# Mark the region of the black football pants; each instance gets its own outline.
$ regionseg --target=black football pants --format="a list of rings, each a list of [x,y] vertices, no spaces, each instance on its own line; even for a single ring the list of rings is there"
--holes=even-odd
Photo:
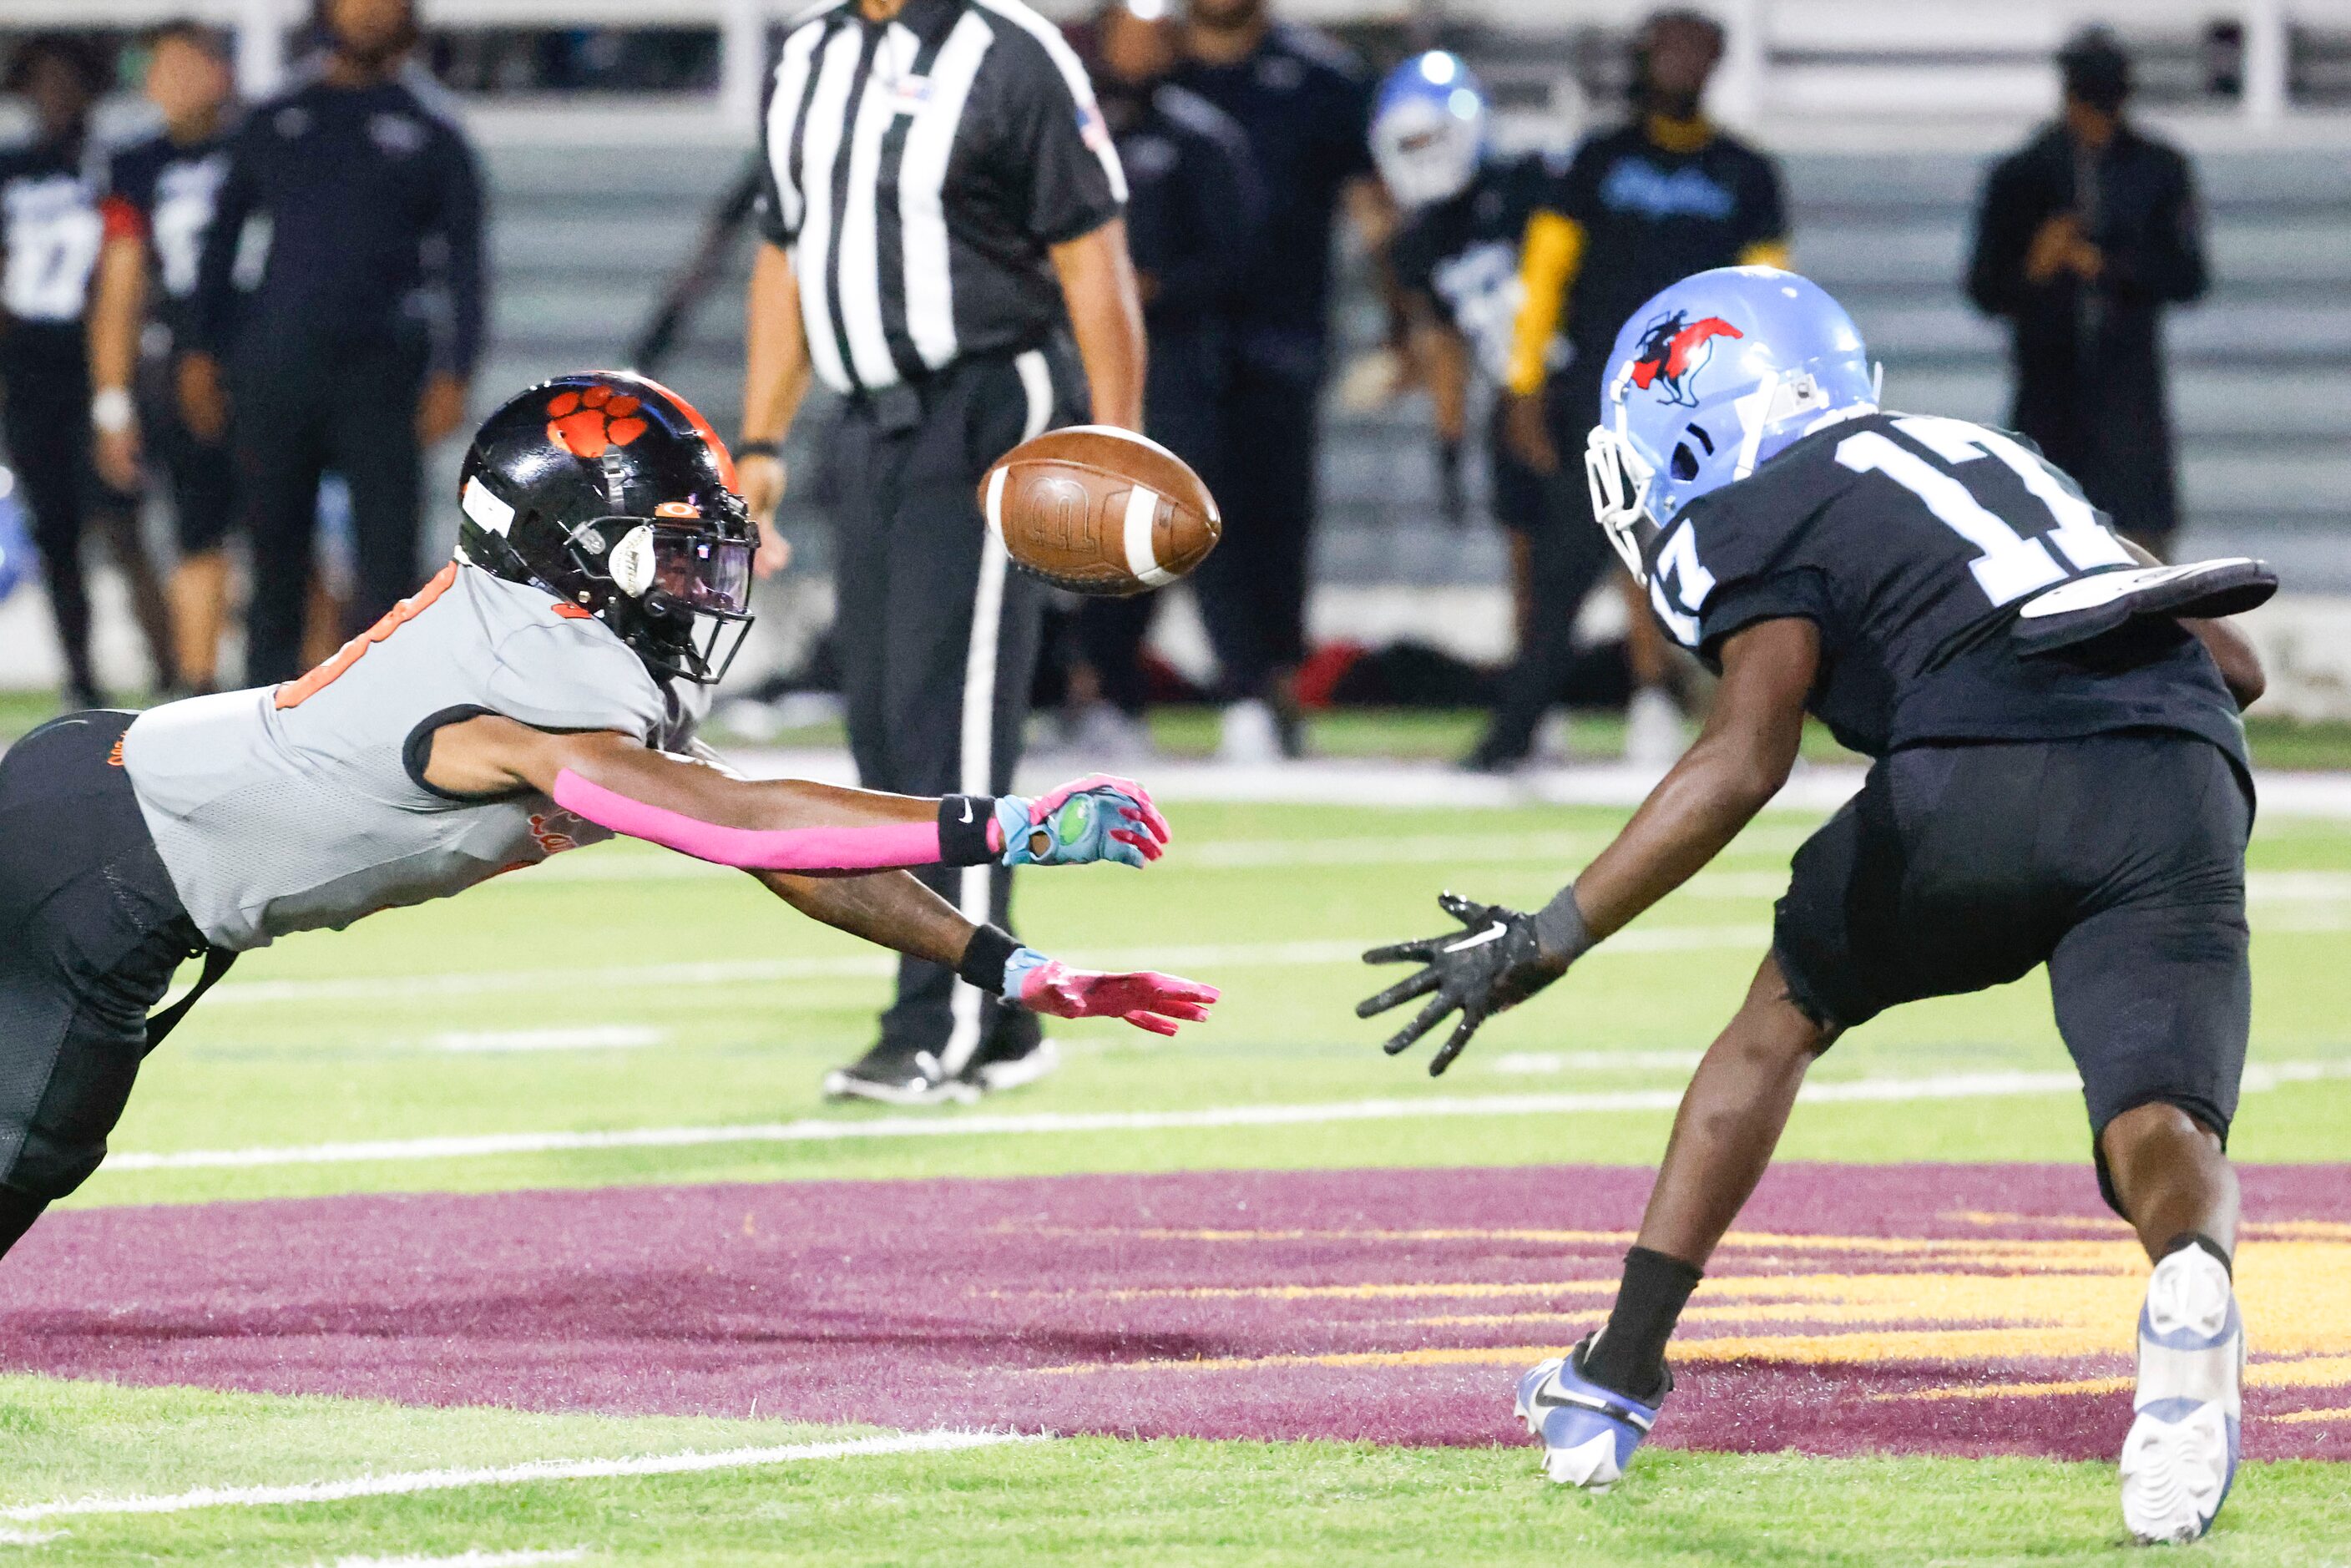
[[[233,382],[237,494],[253,553],[253,591],[248,618],[247,684],[258,685],[286,681],[300,674],[307,610],[314,564],[319,488],[325,472],[340,473],[350,491],[358,583],[348,631],[370,626],[418,586],[422,455],[414,427],[428,362],[422,344],[391,341],[369,344],[256,345],[240,355]]]
[[[834,443],[839,484],[836,642],[843,673],[850,745],[864,788],[921,796],[1008,793],[1019,758],[1040,645],[1043,585],[1015,570],[986,528],[975,494],[981,476],[997,457],[1027,437],[1081,417],[1086,398],[1073,348],[1060,344],[1018,355],[967,360],[916,385],[850,400]],[[938,965],[903,958],[895,1000],[880,1019],[883,1047],[937,1053],[948,1071],[959,1071],[996,1021],[998,1003]],[[915,873],[975,923],[1008,922],[1011,873],[1001,867],[928,867]]]
[[[1320,374],[1238,364],[1224,401],[1228,482],[1217,493],[1225,521],[1223,538],[1193,577],[1207,632],[1220,665],[1228,698],[1270,697],[1277,674],[1295,667],[1305,659],[1309,555],[1317,498]]]

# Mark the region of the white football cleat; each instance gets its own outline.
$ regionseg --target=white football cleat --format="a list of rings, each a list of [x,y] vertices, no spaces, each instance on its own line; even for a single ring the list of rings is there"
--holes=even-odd
[[[1656,1404],[1645,1404],[1584,1377],[1578,1364],[1596,1333],[1568,1356],[1544,1360],[1521,1376],[1517,1390],[1515,1411],[1531,1435],[1544,1443],[1543,1473],[1553,1482],[1603,1493],[1621,1479],[1631,1458],[1654,1424],[1663,1394]],[[1673,1386],[1668,1375],[1666,1392]]]
[[[2246,1343],[2228,1270],[2209,1251],[2193,1245],[2169,1254],[2155,1268],[2139,1322],[2135,1418],[2120,1458],[2123,1510],[2127,1529],[2144,1544],[2196,1541],[2209,1531],[2231,1485],[2241,1447],[2241,1384]]]

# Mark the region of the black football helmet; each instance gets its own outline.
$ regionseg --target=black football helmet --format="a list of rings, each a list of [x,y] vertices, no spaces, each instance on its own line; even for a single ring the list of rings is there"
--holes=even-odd
[[[731,455],[709,424],[684,399],[653,381],[625,371],[587,371],[547,381],[511,400],[483,423],[465,460],[460,483],[459,558],[506,580],[536,585],[611,627],[656,674],[710,685],[724,677],[752,622],[747,605],[758,532],[738,495]]]

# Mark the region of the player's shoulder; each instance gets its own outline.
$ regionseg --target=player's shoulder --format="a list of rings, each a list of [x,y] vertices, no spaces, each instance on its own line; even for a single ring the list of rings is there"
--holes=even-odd
[[[641,659],[604,622],[533,586],[507,581],[472,565],[458,565],[450,595],[480,630],[495,710],[524,722],[553,729],[624,728],[643,737],[659,732],[668,715],[668,701]]]
[[[968,15],[978,16],[993,32],[993,43],[982,66],[982,79],[996,78],[1007,91],[1024,97],[1058,80],[1080,104],[1091,104],[1093,95],[1091,81],[1081,59],[1059,27],[1022,0],[969,0]]]
[[[465,135],[462,101],[420,63],[410,62],[389,83],[399,107],[415,115],[443,139],[463,141]]]
[[[177,149],[167,133],[160,130],[110,149],[105,161],[107,188],[112,193],[135,196],[152,187],[164,167],[173,161]]]
[[[1717,127],[1707,150],[1712,156],[1725,163],[1767,172],[1776,172],[1778,162],[1770,153],[1734,132]]]
[[[1263,47],[1268,52],[1288,57],[1303,67],[1308,79],[1354,89],[1368,88],[1371,76],[1362,58],[1340,40],[1318,29],[1293,22],[1276,22],[1269,31]]]

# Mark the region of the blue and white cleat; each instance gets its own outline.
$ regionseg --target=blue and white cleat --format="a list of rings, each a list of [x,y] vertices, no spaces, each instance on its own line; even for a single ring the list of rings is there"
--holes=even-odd
[[[2209,1531],[2232,1483],[2241,1447],[2241,1382],[2246,1342],[2228,1272],[2219,1260],[2199,1246],[2169,1253],[2154,1270],[2139,1323],[2135,1418],[2120,1459],[2123,1509],[2127,1528],[2144,1544],[2196,1541]]]
[[[1546,1359],[1521,1376],[1517,1388],[1516,1412],[1530,1432],[1545,1445],[1543,1469],[1550,1481],[1604,1492],[1620,1479],[1635,1449],[1652,1428],[1659,1409],[1593,1382],[1582,1375],[1577,1364],[1593,1341],[1589,1336],[1569,1356]]]

